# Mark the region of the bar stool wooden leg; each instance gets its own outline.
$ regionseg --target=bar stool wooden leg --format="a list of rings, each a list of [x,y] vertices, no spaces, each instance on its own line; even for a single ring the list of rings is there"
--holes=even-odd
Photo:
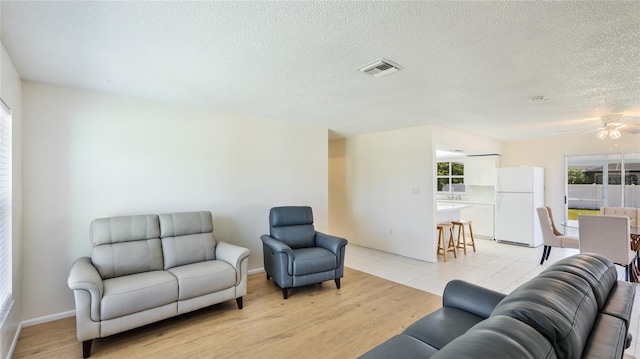
[[[437,255],[441,255],[441,251],[445,262],[447,262],[447,255],[445,247],[444,226],[440,225],[437,225],[438,234],[438,238]]]
[[[468,245],[471,245],[473,249],[474,252],[476,252],[475,240],[474,239],[472,228],[471,221],[468,221],[469,230],[470,236],[470,241]]]
[[[457,258],[457,252],[455,243],[453,235],[453,226],[450,226],[449,229],[449,242],[447,247],[447,251],[452,251],[454,255],[455,258]]]
[[[454,228],[458,227],[458,231],[456,247],[458,249],[463,249],[464,255],[467,255],[466,245],[467,247],[467,245],[464,225],[460,222],[452,222]]]

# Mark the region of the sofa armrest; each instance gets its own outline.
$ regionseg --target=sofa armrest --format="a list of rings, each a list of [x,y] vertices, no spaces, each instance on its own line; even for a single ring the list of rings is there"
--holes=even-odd
[[[242,277],[241,268],[241,264],[243,260],[247,258],[250,254],[250,250],[246,248],[231,244],[222,241],[218,241],[216,247],[216,259],[222,260],[228,263],[233,266],[236,271],[236,284],[240,283]]]
[[[95,321],[100,321],[100,305],[104,290],[102,278],[88,257],[82,257],[73,262],[67,282],[70,289],[75,290],[84,290],[89,292],[91,300],[90,309],[91,319]]]
[[[341,248],[347,245],[347,240],[343,238],[338,237],[326,234],[320,232],[316,232],[316,246],[329,250],[337,256],[339,256],[341,252]]]
[[[288,257],[292,258],[293,252],[291,248],[289,246],[282,242],[275,239],[269,235],[264,234],[261,237],[262,242],[275,252],[279,253],[283,253],[287,255]]]
[[[460,280],[450,280],[445,288],[443,295],[443,307],[451,307],[466,311],[484,318],[488,318],[496,306],[506,295],[471,283]]]

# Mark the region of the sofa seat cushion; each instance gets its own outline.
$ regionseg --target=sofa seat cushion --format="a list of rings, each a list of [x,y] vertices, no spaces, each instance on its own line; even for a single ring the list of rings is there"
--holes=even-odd
[[[442,358],[452,359],[467,358],[536,359],[548,359],[559,358],[550,342],[533,328],[513,318],[504,316],[495,316],[481,322],[433,355],[433,359]]]
[[[316,247],[312,247],[310,248],[301,248],[293,250],[293,271],[292,275],[297,276],[311,274],[333,270],[337,267],[337,257],[327,249]]]
[[[400,334],[391,338],[359,357],[361,359],[378,359],[401,358],[429,358],[434,355],[438,350],[421,341],[413,337],[404,334]]]
[[[424,342],[439,350],[450,342],[463,334],[472,327],[486,318],[481,317],[465,311],[455,308],[443,307],[417,321],[408,327],[403,333]]]
[[[104,280],[104,292],[100,307],[101,320],[106,320],[115,318],[157,307],[177,301],[178,297],[178,283],[175,277],[171,274],[165,271],[149,271],[151,272],[140,273]]]
[[[584,349],[582,358],[622,358],[627,331],[624,321],[618,318],[604,314],[598,314],[595,324]]]
[[[179,290],[178,299],[183,300],[192,298],[230,288],[236,285],[236,272],[230,264],[221,260],[212,260],[175,267],[167,270],[177,278]]]

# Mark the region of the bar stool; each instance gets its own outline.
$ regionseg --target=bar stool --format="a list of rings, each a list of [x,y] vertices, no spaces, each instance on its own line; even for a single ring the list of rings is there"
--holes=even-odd
[[[457,258],[456,248],[453,236],[453,225],[450,223],[437,223],[438,235],[438,240],[437,255],[442,254],[446,263],[447,259],[447,252],[449,251],[453,252],[455,258]],[[448,244],[446,244],[445,234],[445,230],[449,230],[449,237]]]
[[[467,253],[467,246],[472,246],[475,253],[476,251],[475,243],[472,228],[472,221],[468,220],[459,220],[457,221],[452,221],[452,230],[457,227],[458,228],[457,243],[455,247],[459,249],[463,249],[465,256]],[[468,244],[466,240],[465,225],[468,225],[469,228],[470,240]]]

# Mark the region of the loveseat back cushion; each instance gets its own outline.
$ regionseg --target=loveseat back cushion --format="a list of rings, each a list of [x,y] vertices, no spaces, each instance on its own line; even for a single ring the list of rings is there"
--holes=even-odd
[[[574,274],[587,281],[592,288],[598,304],[598,310],[602,309],[607,300],[612,289],[617,281],[617,271],[614,263],[605,257],[594,253],[582,253],[559,260],[541,273],[556,271],[560,271]]]
[[[530,326],[549,340],[559,358],[580,358],[583,350],[593,326],[598,310],[597,302],[589,283],[580,277],[573,274],[556,271],[543,273],[520,286],[502,300],[492,312],[491,317],[502,315],[514,318]]]
[[[315,230],[313,224],[313,219],[312,208],[305,206],[288,206],[284,207],[275,207],[270,210],[269,220],[270,224],[270,235],[274,238],[286,244],[292,249],[314,247],[315,245]]]
[[[216,241],[213,232],[213,226],[211,212],[202,211],[200,212],[189,212],[165,214],[159,215],[161,242],[162,240],[162,250],[164,257],[164,269],[167,269],[182,265],[216,259],[215,255]]]
[[[93,246],[91,257],[92,263],[97,269],[103,279],[107,279],[132,274],[163,269],[163,260],[159,232],[158,215],[135,215],[133,216],[122,216],[97,219],[91,222],[90,229],[90,239]]]
[[[435,359],[484,358],[517,359],[540,359],[544,358],[551,359],[560,357],[546,338],[531,327],[513,318],[505,316],[494,316],[479,323],[468,331],[445,346],[431,357]]]

